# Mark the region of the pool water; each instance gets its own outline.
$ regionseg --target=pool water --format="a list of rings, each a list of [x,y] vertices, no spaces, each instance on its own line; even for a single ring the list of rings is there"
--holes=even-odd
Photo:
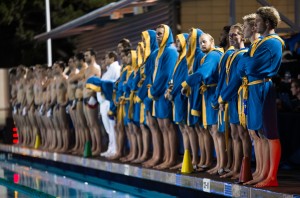
[[[87,198],[110,197],[115,198],[124,197],[128,198],[141,197],[172,197],[172,196],[154,191],[150,191],[102,179],[64,170],[52,167],[47,167],[43,165],[19,161],[15,159],[8,159],[0,156],[0,198],[7,198],[48,197],[60,197],[75,198],[80,197]]]

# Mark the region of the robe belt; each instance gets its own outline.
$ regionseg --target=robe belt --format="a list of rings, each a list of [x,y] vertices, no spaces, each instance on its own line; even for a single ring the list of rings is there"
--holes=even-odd
[[[204,128],[207,129],[207,125],[206,110],[206,104],[205,99],[204,92],[206,92],[208,88],[217,86],[217,83],[205,85],[203,81],[202,84],[200,88],[199,87],[200,91],[200,94],[202,94],[202,116]]]
[[[242,80],[242,84],[239,89],[238,92],[238,111],[240,123],[244,128],[246,128],[246,124],[247,108],[248,92],[248,88],[249,86],[263,83],[271,81],[271,78],[266,78],[257,80],[250,82],[248,81],[247,77],[243,77]]]
[[[218,115],[218,125],[224,121],[225,127],[225,140],[226,152],[228,148],[229,131],[229,105],[230,104],[226,103],[224,105],[224,115],[222,120],[222,113],[220,112],[223,112],[219,110]]]
[[[119,99],[119,105],[117,105],[117,119],[119,122],[123,122],[125,115],[125,108],[126,100],[124,96],[121,96]]]
[[[134,91],[132,90],[128,99],[127,97],[126,100],[129,100],[129,103],[128,116],[129,119],[133,119],[133,113],[134,99],[137,92],[138,91]]]
[[[199,89],[200,89],[200,93],[202,94],[206,91],[208,91],[206,90],[210,87],[213,87],[217,86],[217,83],[205,85],[203,82],[201,86]]]

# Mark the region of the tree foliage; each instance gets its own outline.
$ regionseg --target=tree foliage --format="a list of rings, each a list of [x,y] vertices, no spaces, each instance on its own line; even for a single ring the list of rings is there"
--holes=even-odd
[[[1,0],[0,5],[0,67],[11,67],[19,64],[32,65],[38,63],[46,63],[47,60],[46,55],[46,42],[38,42],[34,40],[34,36],[46,31],[45,18],[45,0]],[[113,0],[50,0],[51,20],[51,25],[52,29],[56,27],[81,16],[108,3],[115,1]],[[65,38],[52,41],[53,51],[53,60],[64,59],[71,55],[72,55],[74,47],[74,38]]]

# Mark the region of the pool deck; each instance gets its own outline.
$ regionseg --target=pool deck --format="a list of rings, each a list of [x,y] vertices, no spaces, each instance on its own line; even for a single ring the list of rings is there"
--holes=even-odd
[[[24,156],[33,158],[37,158],[68,164],[74,165],[121,175],[133,177],[146,180],[150,180],[154,182],[159,182],[180,187],[188,188],[199,191],[230,197],[253,197],[296,198],[300,198],[300,170],[279,170],[278,177],[279,183],[279,187],[272,187],[260,189],[249,186],[245,186],[236,184],[230,179],[221,179],[217,176],[213,176],[206,173],[181,174],[174,171],[149,169],[134,164],[125,164],[118,161],[109,161],[104,158],[84,158],[79,156],[59,153],[55,153],[12,145],[0,144],[0,151]]]

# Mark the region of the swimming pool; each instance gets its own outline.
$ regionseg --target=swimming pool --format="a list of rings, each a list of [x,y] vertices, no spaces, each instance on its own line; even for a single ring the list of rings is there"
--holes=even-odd
[[[70,198],[81,197],[124,197],[128,198],[141,197],[172,197],[172,196],[162,193],[138,188],[131,186],[102,179],[77,173],[43,165],[42,164],[32,163],[11,158],[8,158],[5,154],[0,154],[0,198],[8,198],[12,197],[16,198],[31,197],[66,197]]]

